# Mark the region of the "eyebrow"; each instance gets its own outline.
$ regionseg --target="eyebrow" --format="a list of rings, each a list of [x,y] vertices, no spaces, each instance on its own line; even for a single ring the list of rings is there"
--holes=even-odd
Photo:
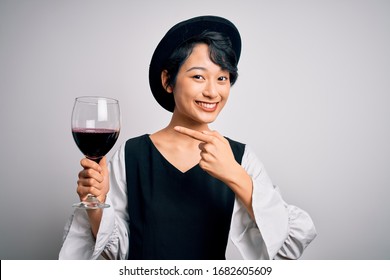
[[[195,66],[193,67],[192,67],[186,70],[186,72],[189,72],[193,70],[200,70],[207,71],[207,69],[205,67]]]

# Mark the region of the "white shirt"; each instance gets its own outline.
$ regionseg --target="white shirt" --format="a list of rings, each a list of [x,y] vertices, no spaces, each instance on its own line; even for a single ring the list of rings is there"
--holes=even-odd
[[[255,218],[255,222],[251,218],[243,205],[236,197],[234,205],[226,253],[226,259],[250,259],[254,260],[267,259],[296,259],[300,257],[305,249],[316,236],[316,231],[310,216],[304,211],[293,205],[289,205],[283,200],[277,187],[273,185],[262,164],[250,148],[246,145],[241,165],[252,178],[253,186],[252,205]],[[96,241],[92,235],[86,210],[76,209],[65,227],[63,244],[58,259],[99,259],[103,251],[110,259],[127,259],[129,247],[129,215],[127,209],[127,191],[125,161],[125,144],[123,144],[109,162],[110,188],[106,201],[112,207],[104,209]]]

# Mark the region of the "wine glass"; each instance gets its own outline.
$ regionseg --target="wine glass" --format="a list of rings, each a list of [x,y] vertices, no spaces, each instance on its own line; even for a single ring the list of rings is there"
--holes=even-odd
[[[81,151],[87,158],[99,163],[102,158],[109,152],[114,145],[119,135],[120,129],[120,112],[118,100],[110,98],[94,96],[86,96],[82,97],[77,97],[75,100],[72,115],[71,125],[73,138]],[[73,207],[85,209],[93,209],[110,207],[110,205],[101,202],[94,196],[89,194],[85,201],[74,204]]]

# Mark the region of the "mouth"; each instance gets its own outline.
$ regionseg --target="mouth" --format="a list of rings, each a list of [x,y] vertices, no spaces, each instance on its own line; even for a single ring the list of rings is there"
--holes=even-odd
[[[216,110],[218,103],[219,102],[215,102],[211,103],[207,102],[195,101],[197,105],[203,109],[204,110],[208,112],[211,112]]]

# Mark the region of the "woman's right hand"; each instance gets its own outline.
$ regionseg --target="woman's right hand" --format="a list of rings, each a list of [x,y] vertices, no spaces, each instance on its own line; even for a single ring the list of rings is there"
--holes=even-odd
[[[79,162],[83,168],[83,170],[79,172],[79,177],[77,191],[81,201],[86,200],[89,194],[96,196],[100,202],[105,202],[107,194],[109,190],[109,174],[106,162],[106,157],[103,157],[99,164],[91,160],[84,158]],[[97,209],[93,210],[87,210],[88,215],[92,234],[96,239],[99,228],[102,216],[102,209]]]
[[[109,190],[109,177],[108,170],[106,162],[106,157],[103,157],[99,163],[99,164],[91,160],[84,158],[79,162],[84,169],[78,173],[78,182],[77,192],[81,201],[86,201],[88,194],[95,195],[100,202],[105,202],[107,194]]]

